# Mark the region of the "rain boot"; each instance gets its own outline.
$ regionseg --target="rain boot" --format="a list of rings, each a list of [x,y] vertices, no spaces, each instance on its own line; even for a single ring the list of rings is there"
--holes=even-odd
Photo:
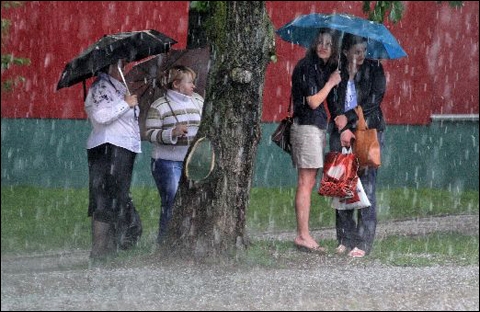
[[[116,230],[114,225],[112,224],[111,224],[109,229],[108,236],[107,247],[107,251],[110,255],[114,256],[117,254],[118,250],[118,246]]]
[[[90,258],[100,260],[105,259],[115,253],[116,250],[114,248],[115,243],[111,241],[114,239],[114,235],[112,235],[112,228],[111,224],[94,220],[92,222],[92,249],[90,254]]]

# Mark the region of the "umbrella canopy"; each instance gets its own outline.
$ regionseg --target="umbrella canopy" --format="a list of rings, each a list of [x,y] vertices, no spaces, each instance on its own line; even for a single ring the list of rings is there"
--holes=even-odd
[[[210,61],[210,48],[206,47],[204,48],[177,50],[172,49],[168,52],[159,54],[134,66],[125,76],[126,81],[131,93],[137,95],[140,109],[139,122],[142,138],[144,133],[145,121],[149,107],[156,99],[164,95],[166,82],[167,76],[168,70],[174,65],[182,65],[190,67],[196,73],[195,88],[195,92],[199,94],[204,98]]]
[[[169,51],[170,47],[177,42],[173,39],[155,30],[147,30],[117,33],[104,36],[67,64],[62,74],[57,86],[57,90],[68,87],[92,77],[101,69],[107,66],[115,63],[120,59],[125,59],[130,62],[140,60],[149,56]]]
[[[345,14],[326,14],[313,13],[306,15],[302,15],[278,29],[276,32],[283,40],[309,48],[316,36],[319,28],[330,28],[344,33],[348,33],[367,38],[368,42],[367,47],[367,58],[374,59],[396,59],[407,56],[407,55],[396,39],[383,24],[378,23],[354,16]]]
[[[139,103],[141,110],[145,111],[152,102],[163,94],[165,90],[162,85],[161,80],[166,78],[167,71],[174,65],[182,65],[190,67],[197,75],[195,83],[195,92],[204,96],[206,85],[209,66],[210,49],[208,47],[204,48],[179,50],[172,49],[167,53],[162,53],[136,65],[127,73],[125,77],[130,91],[138,96]]]

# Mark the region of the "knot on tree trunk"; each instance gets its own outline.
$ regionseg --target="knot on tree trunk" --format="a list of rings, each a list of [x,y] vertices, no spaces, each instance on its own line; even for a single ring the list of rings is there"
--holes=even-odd
[[[236,67],[231,71],[230,76],[233,81],[246,84],[246,83],[250,83],[252,79],[252,73],[249,71],[248,70]]]

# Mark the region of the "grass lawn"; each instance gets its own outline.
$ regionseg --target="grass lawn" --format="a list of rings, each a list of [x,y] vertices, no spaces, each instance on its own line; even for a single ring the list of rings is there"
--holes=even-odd
[[[1,216],[1,253],[41,252],[60,250],[89,249],[91,244],[90,220],[87,216],[88,196],[88,189],[56,189],[32,187],[2,187],[1,194],[2,211]],[[378,220],[381,221],[450,214],[479,214],[479,194],[475,191],[467,191],[456,193],[443,190],[429,189],[404,189],[380,189],[377,194],[378,202]],[[294,230],[296,226],[293,202],[296,188],[253,188],[251,194],[250,204],[247,211],[247,229],[257,232]],[[135,205],[141,216],[144,230],[137,252],[151,250],[158,229],[159,201],[157,190],[153,188],[132,188],[132,195]],[[408,252],[423,253],[429,251],[424,240],[418,242],[411,238],[389,238],[378,243],[376,250],[379,254],[371,254],[387,261],[389,257],[400,263],[404,261],[409,262]],[[473,240],[455,235],[447,239],[451,244],[442,245],[446,240],[443,236],[440,240],[430,236],[428,245],[436,251],[444,249],[442,259],[448,259],[449,255],[462,254],[454,248],[470,251],[474,245],[478,264],[478,236]],[[334,226],[334,211],[330,206],[330,200],[312,192],[311,230]],[[249,254],[266,252],[272,248],[278,251],[288,247],[285,242],[276,242],[274,246],[267,242],[257,242]],[[402,257],[392,256],[397,252],[402,253]],[[336,242],[331,241],[332,249]],[[393,245],[391,239],[396,239]]]

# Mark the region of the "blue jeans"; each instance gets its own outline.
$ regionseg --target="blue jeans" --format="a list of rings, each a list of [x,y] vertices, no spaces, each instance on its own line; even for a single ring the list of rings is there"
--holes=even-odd
[[[168,224],[171,219],[173,211],[173,206],[179,183],[183,167],[183,161],[173,161],[161,159],[151,159],[151,172],[157,186],[161,201],[161,207],[159,223],[159,230],[157,238],[157,243],[161,244],[166,235],[168,228]]]
[[[338,244],[342,244],[351,249],[355,247],[363,250],[368,254],[371,252],[375,236],[377,220],[376,209],[376,187],[377,169],[372,168],[359,171],[359,176],[368,198],[371,203],[370,207],[352,210],[336,210],[336,231]],[[330,135],[330,150],[335,151],[341,151],[339,132],[333,131],[336,132]],[[384,147],[384,131],[376,133],[379,141],[381,150],[382,151]]]

